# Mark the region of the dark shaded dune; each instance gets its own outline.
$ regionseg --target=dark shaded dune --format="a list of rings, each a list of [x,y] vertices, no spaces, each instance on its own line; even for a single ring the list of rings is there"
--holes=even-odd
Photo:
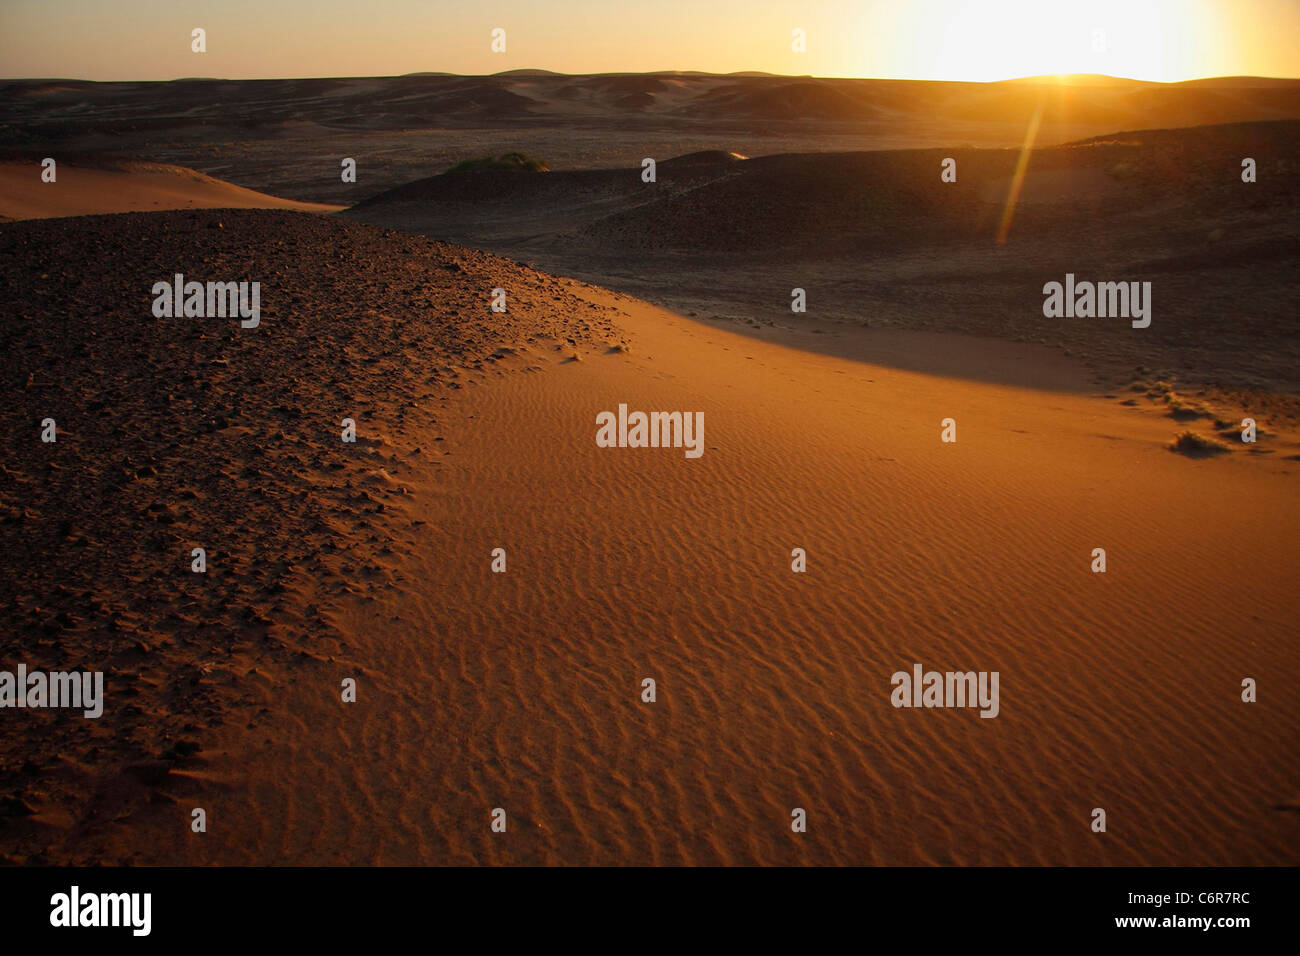
[[[1300,200],[1300,186],[1294,174],[1296,149],[1300,144],[1300,122],[1291,119],[1277,121],[1210,125],[1188,128],[1128,131],[1084,140],[1035,154],[1036,167],[1040,156],[1069,155],[1067,151],[1087,147],[1080,155],[1095,151],[1098,163],[1122,181],[1138,184],[1151,196],[1177,196],[1190,206],[1221,208],[1229,195],[1232,208],[1253,210],[1290,208]],[[1248,157],[1256,160],[1258,181],[1245,190],[1241,188],[1242,160]]]
[[[1095,124],[1117,128],[1129,125],[1130,114],[1116,98],[1112,91],[1054,85],[999,85],[993,88],[975,88],[954,96],[939,108],[943,116],[973,122],[1015,122],[1027,125],[1033,116],[1041,110],[1040,122],[1046,124]]]
[[[593,222],[584,232],[593,242],[683,250],[745,250],[789,247],[812,253],[993,239],[1020,151],[952,149],[758,157],[732,165],[727,173],[684,192],[672,192]],[[1185,210],[1259,212],[1295,207],[1300,190],[1285,163],[1300,138],[1300,122],[1283,122],[1169,131],[1168,135],[1136,133],[1033,151],[1015,223],[1020,234],[1059,229],[1065,214],[1118,212],[1139,219],[1143,208],[1157,210],[1172,202]],[[1243,190],[1240,177],[1242,156],[1253,156],[1268,179]],[[958,162],[958,181],[946,185],[938,181],[942,159],[951,156]],[[1042,183],[1058,183],[1050,204],[1030,201],[1036,188]]]
[[[559,171],[543,174],[487,172],[470,176],[437,176],[390,190],[355,206],[353,213],[370,215],[399,203],[505,201],[520,202],[520,215],[566,217],[566,203],[595,195],[627,201],[582,228],[590,241],[683,249],[758,248],[834,235],[841,243],[865,236],[904,242],[913,231],[926,242],[991,236],[987,229],[1002,211],[1020,150],[948,149],[776,155],[743,160],[724,150],[703,151],[659,162],[659,183],[643,184],[638,170]],[[1297,185],[1288,165],[1300,136],[1300,120],[1119,133],[1032,151],[1016,220],[1018,227],[1059,227],[1064,213],[1122,211],[1131,218],[1165,210],[1166,205],[1211,211],[1227,202],[1238,212],[1286,209],[1297,202]],[[1244,189],[1240,177],[1243,156],[1256,159],[1261,180]],[[960,175],[955,183],[940,183],[941,161],[956,158]]]
[[[179,80],[168,82],[160,92],[165,100],[175,95],[177,101],[192,105],[214,107],[228,100],[265,104],[269,106],[286,101],[314,100],[339,92],[345,92],[353,89],[354,81],[347,78],[328,78],[246,80]],[[148,92],[146,87],[139,92]]]
[[[654,198],[639,170],[555,170],[544,172],[487,169],[463,173],[444,173],[396,187],[355,204],[348,212],[364,221],[380,222],[384,214],[401,206],[416,207],[405,211],[434,214],[437,203],[517,204],[521,219],[538,210],[551,214],[568,214],[572,224],[582,218],[572,205],[623,200],[631,206]],[[706,150],[658,162],[656,185],[671,189],[709,182],[730,173],[742,157],[724,150]]]
[[[584,232],[594,242],[615,242],[623,246],[706,251],[788,250],[793,243],[798,255],[815,255],[907,241],[913,233],[918,241],[932,242],[937,217],[958,231],[947,236],[953,240],[990,226],[993,211],[970,201],[971,191],[964,182],[1012,172],[1016,156],[1008,151],[957,152],[964,177],[950,190],[935,189],[942,160],[951,150],[770,156],[716,165],[726,173],[685,191],[672,192],[593,223]]]
[[[461,111],[482,113],[497,116],[517,116],[526,115],[534,104],[531,99],[490,82],[476,82],[455,87],[440,97],[438,103],[449,107],[453,106]]]
[[[642,110],[654,105],[656,101],[654,94],[647,92],[639,92],[620,97],[614,101],[614,107],[625,110]]]
[[[430,77],[421,79],[423,83],[403,91],[389,90],[385,85],[376,96],[373,92],[361,95],[346,103],[330,104],[328,115],[322,121],[341,128],[389,129],[395,125],[420,127],[432,122],[482,122],[486,120],[510,121],[526,117],[536,104],[528,97],[507,89],[491,79],[466,82],[465,78]]]
[[[1060,145],[1067,147],[1079,145],[1115,143],[1152,146],[1167,150],[1238,149],[1257,146],[1279,152],[1293,146],[1300,137],[1300,120],[1277,120],[1228,123],[1189,127],[1128,129],[1085,138]]]
[[[590,78],[586,85],[591,89],[605,93],[627,96],[631,95],[662,92],[668,85],[664,77],[652,74],[622,74],[620,75],[597,76]]]
[[[940,106],[954,96],[959,96],[973,88],[974,84],[933,81],[889,80],[868,80],[838,81],[851,85],[847,88],[858,98],[879,108],[903,114],[923,113],[927,115],[937,111]]]
[[[722,150],[703,150],[666,160],[658,164],[658,168],[670,170],[685,169],[704,167],[724,166],[743,161],[747,158],[733,152]]]
[[[1203,383],[1292,390],[1300,363],[1300,342],[1291,329],[1300,254],[1293,222],[1300,209],[1300,186],[1292,174],[1300,122],[1291,120],[1119,133],[1031,151],[1003,246],[998,241],[1021,150],[975,148],[772,155],[740,161],[688,156],[659,163],[659,183],[643,184],[636,168],[599,174],[553,173],[535,177],[506,201],[392,201],[381,196],[344,214],[513,254],[683,312],[734,318],[743,322],[787,322],[791,287],[816,287],[818,319],[893,328],[956,332],[1054,344],[1120,364],[1175,368]],[[1154,281],[1158,316],[1141,335],[1119,334],[1115,321],[1042,321],[1042,285],[1069,272],[1088,278]],[[1241,160],[1248,155],[1258,162],[1258,182],[1241,182]],[[957,182],[941,182],[941,163],[947,157],[957,160]]]
[[[1300,262],[1300,236],[1275,236],[1254,238],[1247,234],[1225,249],[1220,243],[1207,244],[1199,249],[1167,255],[1158,254],[1139,261],[1136,265],[1142,274],[1155,279],[1167,274],[1184,275],[1191,273],[1208,274],[1216,270],[1251,269],[1262,266],[1284,269]]]
[[[531,99],[504,87],[502,81],[486,78],[450,76],[416,76],[363,82],[346,82],[341,86],[308,91],[296,96],[289,92],[265,104],[252,104],[265,122],[310,121],[338,129],[382,129],[424,125],[432,121],[442,122],[458,117],[469,121],[487,116],[508,119],[526,116],[535,104]]]
[[[851,244],[868,237],[884,238],[909,216],[945,198],[936,191],[910,188],[920,178],[922,168],[938,170],[939,154],[887,154],[861,153],[762,157],[730,165],[731,174],[683,192],[675,192],[605,218],[587,228],[586,235],[596,242],[615,242],[622,246],[706,250],[742,250],[787,247],[793,240],[806,252],[824,236],[826,243]]]
[[[591,241],[580,232],[605,217],[616,215],[728,176],[740,163],[721,150],[726,159],[712,162],[709,157],[683,157],[684,163],[668,159],[659,164],[655,184],[643,182],[641,168],[536,173],[494,170],[444,174],[420,180],[381,193],[340,213],[344,217],[384,226],[482,245],[528,243],[526,254],[530,261],[550,249],[579,247]],[[511,247],[511,255],[525,255],[525,250]]]
[[[398,187],[356,204],[350,211],[357,213],[376,210],[395,204],[428,203],[511,202],[517,201],[562,203],[577,193],[596,191],[630,191],[639,180],[622,171],[537,172],[496,169],[485,169],[461,173],[444,173]]]
[[[877,109],[839,82],[812,80],[801,82],[763,82],[752,80],[704,96],[692,103],[686,112],[696,115],[716,115],[757,120],[858,120],[867,119],[877,115]]]
[[[535,89],[545,100],[568,104],[581,104],[577,107],[585,112],[604,109],[619,113],[632,112],[636,113],[659,109],[659,95],[671,87],[666,77],[652,74],[615,74],[584,77],[563,77],[564,82],[556,82],[560,77],[552,77],[530,89]]]
[[[1282,118],[1292,114],[1296,99],[1294,92],[1281,89],[1171,89],[1157,87],[1133,90],[1125,95],[1124,105],[1135,116],[1157,117],[1163,120],[1176,119],[1179,125],[1191,127],[1212,124],[1230,123],[1241,119],[1244,112],[1253,113],[1252,119]]]
[[[552,95],[557,100],[569,102],[590,97],[590,90],[586,83],[574,82],[561,85],[554,89]]]
[[[1294,88],[1280,84],[1276,86],[1252,88],[1242,93],[1242,98],[1263,110],[1272,110],[1279,120],[1295,116],[1296,97]],[[1233,122],[1241,120],[1241,117],[1234,116],[1226,119],[1221,122]]]
[[[349,211],[363,220],[474,239],[473,209],[452,213],[438,204],[494,204],[520,221],[518,234],[565,233],[598,255],[613,249],[738,253],[750,257],[774,252],[799,257],[893,251],[973,242],[985,247],[995,240],[1020,150],[945,149],[767,156],[739,161],[725,151],[706,151],[661,162],[659,183],[643,184],[637,170],[432,177],[381,194]],[[1177,130],[1124,133],[1033,151],[1013,221],[1011,239],[1045,236],[1056,246],[1087,234],[1088,250],[1108,249],[1147,261],[1193,254],[1222,217],[1261,216],[1271,221],[1300,202],[1299,187],[1286,164],[1300,138],[1300,121],[1281,121]],[[1236,252],[1215,248],[1224,263],[1248,257],[1254,248],[1245,225],[1227,226]],[[1240,179],[1242,157],[1248,155],[1259,163],[1260,182],[1246,186]],[[957,160],[959,175],[956,183],[940,183],[941,162],[949,156]],[[1268,227],[1253,239],[1270,243],[1277,231]],[[1172,248],[1157,238],[1189,242],[1193,248]],[[492,234],[498,239],[510,236],[508,221]]]
[[[1125,95],[1125,99],[1135,118],[1144,120],[1140,125],[1149,128],[1180,127],[1294,119],[1300,106],[1300,82],[1293,80],[1279,80],[1258,85],[1251,84],[1161,85],[1137,89]]]
[[[437,432],[437,413],[420,408],[493,364],[495,350],[535,339],[606,342],[606,315],[573,297],[559,281],[495,256],[343,221],[281,212],[220,210],[132,214],[6,223],[0,227],[0,347],[5,354],[0,393],[13,425],[4,432],[0,498],[0,605],[7,620],[0,651],[32,668],[105,670],[111,705],[92,729],[52,712],[14,723],[0,739],[0,794],[26,800],[41,819],[89,819],[74,847],[58,847],[59,831],[7,821],[3,853],[64,859],[120,815],[164,802],[180,739],[203,745],[211,728],[252,718],[247,695],[273,669],[285,680],[327,655],[343,653],[331,613],[339,596],[388,585],[385,555],[400,547],[386,518],[404,493],[381,469],[402,473],[383,437],[401,435],[409,417]],[[178,272],[193,280],[261,281],[261,325],[243,330],[237,318],[154,318],[152,284]],[[142,761],[159,766],[159,787],[134,789],[138,803],[108,811],[96,802]],[[495,286],[510,290],[509,315],[491,313],[488,299]],[[190,572],[192,547],[207,548],[208,573]],[[340,442],[341,418],[357,421],[358,444]],[[57,421],[57,443],[39,440],[45,418]]]

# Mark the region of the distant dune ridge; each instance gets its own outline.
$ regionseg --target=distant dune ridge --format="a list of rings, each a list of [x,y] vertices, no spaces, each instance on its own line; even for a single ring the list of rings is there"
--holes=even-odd
[[[255,190],[299,200],[349,204],[487,152],[518,148],[544,158],[557,170],[632,166],[648,155],[665,158],[704,149],[727,149],[751,156],[798,152],[973,146],[1018,147],[1033,116],[1040,118],[1038,142],[1049,145],[1117,131],[1300,118],[1300,81],[1245,77],[1161,85],[1111,77],[1037,78],[995,84],[688,73],[566,75],[528,70],[485,76],[422,74],[408,76],[244,81],[196,79],[163,83],[96,83],[60,80],[0,81],[0,151],[36,145],[55,150],[106,151],[189,167]],[[357,183],[343,185],[336,172],[342,155],[361,160]]]
[[[272,125],[290,118],[340,129],[417,126],[436,116],[439,122],[476,122],[483,111],[534,118],[557,112],[604,114],[633,111],[671,119],[766,121],[833,119],[898,123],[920,113],[951,120],[1021,124],[1042,104],[1047,126],[1097,122],[1165,126],[1300,117],[1300,80],[1241,77],[1163,84],[1109,77],[1038,77],[994,83],[977,83],[732,74],[673,73],[570,75],[521,69],[488,76],[417,74],[394,77],[238,81],[194,78],[166,83],[95,83],[83,81],[20,80],[0,83],[9,122],[21,123],[29,137],[71,134],[61,111],[76,109],[86,126],[76,135],[120,131],[143,118],[143,111],[152,104],[155,128],[206,127],[235,118],[252,127]],[[115,117],[94,118],[99,104],[113,104]],[[5,138],[13,142],[21,131],[10,128]]]

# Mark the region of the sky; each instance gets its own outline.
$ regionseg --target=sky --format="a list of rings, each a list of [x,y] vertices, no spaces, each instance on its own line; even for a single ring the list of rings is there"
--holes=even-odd
[[[111,80],[165,80],[183,77],[258,78],[396,75],[424,71],[479,74],[526,68],[578,73],[692,70],[719,73],[751,70],[794,75],[983,81],[1057,73],[1099,73],[1163,82],[1220,75],[1300,76],[1300,0],[640,0],[120,0],[0,0],[0,76]],[[206,30],[206,53],[191,51],[192,29]],[[493,29],[505,30],[505,52],[491,50]],[[805,51],[794,51],[794,30],[804,30]]]

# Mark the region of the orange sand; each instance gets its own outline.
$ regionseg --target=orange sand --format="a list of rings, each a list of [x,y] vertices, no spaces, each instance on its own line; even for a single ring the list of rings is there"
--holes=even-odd
[[[12,219],[44,218],[95,214],[194,208],[265,208],[324,213],[334,212],[345,207],[281,199],[228,183],[182,167],[153,164],[128,163],[99,169],[62,163],[56,166],[56,182],[46,183],[41,180],[42,167],[36,163],[4,163],[0,165],[0,217]]]
[[[1297,768],[1296,558],[1295,465],[1277,455],[1190,460],[1169,452],[1170,420],[1093,396],[957,381],[802,352],[716,330],[624,298],[584,293],[627,310],[628,354],[531,349],[502,359],[515,373],[485,376],[437,409],[448,439],[428,466],[428,435],[389,433],[376,461],[416,495],[392,497],[401,552],[385,570],[397,586],[350,602],[335,620],[349,634],[344,655],[266,696],[273,715],[254,732],[228,728],[203,773],[230,790],[196,785],[221,827],[201,840],[182,836],[183,797],[151,853],[163,862],[391,863],[1295,864]],[[890,675],[917,662],[938,670],[999,670],[1002,714],[989,721],[972,710],[896,710],[889,704]],[[678,450],[598,449],[594,416],[622,402],[635,409],[704,411],[707,452],[692,462]],[[358,677],[360,702],[340,704],[339,680]],[[1259,704],[1241,703],[1240,680],[1259,680]],[[941,418],[958,420],[957,444],[939,442]],[[791,548],[807,548],[808,573],[790,572]],[[1109,833],[1089,831],[1092,808],[1108,810]],[[508,810],[507,834],[489,831],[491,808]],[[1108,550],[1108,573],[1089,572],[1092,548]],[[508,573],[489,573],[494,547],[508,550]],[[658,703],[639,702],[642,678],[658,681]],[[808,833],[790,832],[793,807],[808,810]]]

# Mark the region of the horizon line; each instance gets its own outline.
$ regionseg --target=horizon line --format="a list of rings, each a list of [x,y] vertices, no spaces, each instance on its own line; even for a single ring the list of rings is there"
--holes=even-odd
[[[698,70],[607,71],[591,73],[569,73],[537,67],[522,67],[490,73],[456,73],[441,71],[416,71],[399,74],[315,75],[251,77],[179,76],[168,79],[123,79],[101,80],[64,76],[2,76],[0,82],[66,82],[103,84],[120,83],[229,82],[260,82],[393,79],[424,76],[484,78],[518,75],[543,75],[574,78],[609,76],[689,75],[721,78],[736,77],[808,80],[863,81],[913,83],[942,83],[982,85],[1038,80],[1066,85],[1087,85],[1072,81],[1094,79],[1166,86],[1217,80],[1259,80],[1292,82],[1300,81],[1300,77],[1257,74],[1233,74],[1196,76],[1173,81],[1151,80],[1115,74],[1091,73],[1029,74],[989,80],[931,79],[878,76],[824,76],[812,74],[786,74],[755,70],[745,70],[720,73]]]

